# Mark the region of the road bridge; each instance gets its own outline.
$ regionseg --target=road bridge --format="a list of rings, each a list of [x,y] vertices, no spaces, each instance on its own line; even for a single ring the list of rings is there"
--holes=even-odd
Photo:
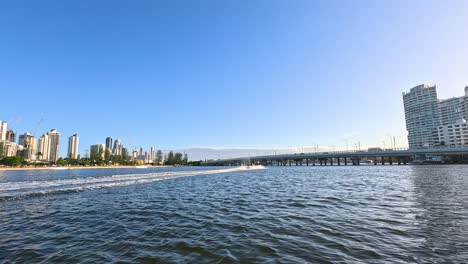
[[[298,153],[260,156],[235,158],[206,161],[201,163],[202,166],[234,166],[250,164],[272,165],[283,166],[294,165],[298,166],[335,165],[359,165],[364,162],[376,165],[379,164],[383,165],[387,164],[391,165],[396,164],[403,165],[415,160],[420,160],[427,157],[440,156],[444,161],[444,158],[456,156],[468,156],[468,147],[452,148],[447,148],[408,149],[357,151],[313,152],[315,153]]]

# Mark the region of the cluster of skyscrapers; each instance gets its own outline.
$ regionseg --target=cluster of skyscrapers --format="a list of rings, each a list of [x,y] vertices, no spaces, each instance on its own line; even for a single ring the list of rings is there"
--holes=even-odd
[[[129,155],[128,149],[124,147],[121,140],[117,138],[114,142],[110,136],[105,139],[105,144],[99,144],[91,145],[90,150],[90,158],[99,158],[104,159],[109,156],[121,156],[128,157]],[[129,157],[131,161],[140,160],[146,163],[152,163],[156,158],[155,148],[152,146],[150,152],[146,151],[143,151],[143,148],[140,148],[139,152],[135,149],[133,149],[132,153]]]
[[[99,157],[103,159],[107,156],[105,155],[111,156],[109,155],[117,156],[128,155],[128,152],[126,148],[124,148],[122,143],[120,139],[116,139],[113,143],[113,141],[111,137],[107,137],[105,140],[105,144],[99,144],[91,145],[90,148],[91,157],[95,158],[101,156]]]
[[[409,148],[455,147],[459,147],[468,146],[468,125],[466,121],[468,117],[468,86],[466,87],[464,96],[440,100],[437,96],[436,85],[428,84],[424,84],[411,88],[409,92],[403,93],[403,98],[407,132],[408,130],[408,142]]]
[[[56,163],[60,156],[60,148],[61,134],[55,128],[42,135],[38,140],[30,133],[25,133],[19,136],[18,143],[16,143],[16,134],[12,129],[8,129],[8,123],[0,120],[0,158],[5,157],[20,156],[30,161],[39,161]],[[133,161],[137,160],[141,160],[146,163],[152,163],[156,158],[155,148],[152,146],[150,152],[146,151],[134,149],[131,155],[123,145],[120,139],[113,140],[111,137],[107,137],[104,144],[95,144],[90,147],[90,157],[99,157],[103,159],[113,156],[125,157],[123,159],[129,159]],[[79,150],[79,138],[76,133],[68,138],[68,144],[67,159],[80,159]]]
[[[30,133],[25,133],[19,136],[18,143],[16,143],[16,134],[12,129],[8,129],[8,124],[4,121],[0,121],[0,146],[1,156],[5,157],[20,156],[31,161],[39,160],[37,161],[56,162],[60,156],[60,142],[61,134],[54,129],[42,135],[39,139],[39,141]],[[76,154],[78,150],[78,142],[76,142],[75,151]]]

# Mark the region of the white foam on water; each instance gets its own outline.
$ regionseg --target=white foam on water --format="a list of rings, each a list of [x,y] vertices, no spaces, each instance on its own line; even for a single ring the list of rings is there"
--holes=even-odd
[[[74,192],[131,185],[149,183],[167,179],[186,177],[234,172],[247,170],[246,168],[240,167],[235,168],[211,170],[189,171],[183,171],[161,172],[141,174],[127,174],[98,177],[91,177],[70,179],[43,181],[16,182],[0,183],[0,200],[5,200],[37,195],[45,195],[53,193]]]

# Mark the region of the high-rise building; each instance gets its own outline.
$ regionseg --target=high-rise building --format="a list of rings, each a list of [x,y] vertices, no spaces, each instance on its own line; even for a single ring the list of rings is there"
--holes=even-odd
[[[155,158],[155,149],[153,145],[150,150],[150,162],[154,162]]]
[[[54,129],[53,129],[49,132],[50,142],[50,161],[55,162],[59,159],[60,155],[59,156],[60,144],[60,140],[61,134],[59,133]]]
[[[463,105],[464,111],[464,119],[468,120],[468,86],[465,86],[464,91],[465,92]]]
[[[129,153],[127,148],[122,148],[122,154],[121,154],[124,158],[125,156],[125,158],[127,161],[129,157]]]
[[[111,137],[107,137],[105,141],[105,149],[108,150],[112,153],[112,139]]]
[[[99,158],[104,159],[105,157],[105,145],[103,144],[94,144],[96,145],[91,145],[90,149],[90,153],[91,159],[97,159]]]
[[[37,149],[37,141],[35,137],[30,133],[25,133],[19,136],[18,146],[22,146],[23,149],[19,155],[28,160],[34,160],[36,159]]]
[[[4,141],[6,140],[7,126],[7,122],[3,121],[0,120],[0,141]]]
[[[59,133],[54,129],[53,129],[49,132],[48,132],[40,137],[39,142],[39,150],[42,154],[42,160],[51,162],[55,162],[57,161],[59,157],[60,141],[61,134]]]
[[[112,150],[113,155],[118,156],[122,155],[123,145],[121,141],[119,140],[121,139],[116,139],[114,142],[113,152]]]
[[[134,160],[135,162],[138,157],[138,151],[134,148],[132,152],[131,159],[132,163]]]
[[[13,130],[9,129],[8,129],[6,133],[6,141],[13,142],[15,143],[16,141],[16,134]]]
[[[438,101],[437,97],[436,86],[428,84],[422,84],[410,89],[411,92],[403,93],[404,108],[405,112],[406,126],[408,133],[408,143],[410,148],[418,148],[431,147],[435,145],[435,141],[434,134],[437,135],[436,129],[440,123],[440,114]]]
[[[468,86],[465,87],[465,95],[460,97],[455,97],[447,99],[438,100],[435,85],[423,84],[412,88],[409,93],[403,93],[405,112],[406,124],[408,132],[408,142],[410,148],[420,148],[438,146],[460,146],[464,144],[456,140],[461,138],[455,135],[455,138],[451,138],[453,130],[461,126],[466,126],[464,122],[468,117]]]
[[[440,118],[440,122],[442,125],[446,125],[453,124],[465,118],[465,114],[464,103],[465,99],[464,96],[462,97],[455,97],[447,99],[439,100]]]
[[[79,138],[76,133],[75,135],[70,136],[68,142],[68,149],[67,158],[70,159],[77,159],[78,157],[79,139]]]
[[[46,161],[48,161],[50,157],[50,139],[48,133],[44,134],[39,138],[39,150],[40,154],[38,158],[41,160]]]

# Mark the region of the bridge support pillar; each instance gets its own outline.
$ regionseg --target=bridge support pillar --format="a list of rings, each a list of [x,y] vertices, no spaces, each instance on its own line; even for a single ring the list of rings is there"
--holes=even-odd
[[[321,158],[320,160],[320,164],[322,167],[323,164],[323,160]]]
[[[390,155],[389,160],[389,164],[392,165],[393,165],[392,157]]]
[[[385,165],[385,159],[383,155],[381,158],[381,164],[384,165]]]
[[[337,165],[340,166],[340,158],[338,156],[337,161]]]
[[[313,166],[317,165],[315,164],[316,162],[314,158],[313,161]]]
[[[306,159],[306,166],[309,166],[309,159]]]
[[[347,158],[345,156],[344,161],[344,165],[347,166]]]
[[[324,166],[327,166],[327,159],[325,157],[324,162]]]

